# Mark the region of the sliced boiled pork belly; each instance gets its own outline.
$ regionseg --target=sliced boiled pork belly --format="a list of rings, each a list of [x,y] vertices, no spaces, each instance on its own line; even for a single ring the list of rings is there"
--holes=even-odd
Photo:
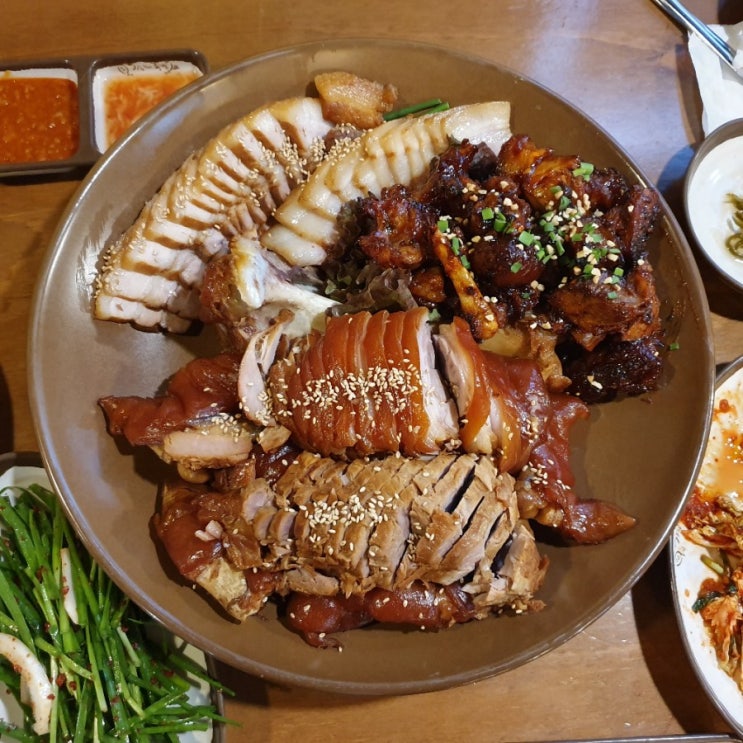
[[[519,518],[513,477],[498,472],[490,457],[441,453],[429,461],[393,456],[381,459],[341,462],[303,452],[273,484],[260,477],[238,491],[224,494],[186,484],[167,488],[156,522],[157,532],[180,573],[209,592],[231,614],[241,620],[256,612],[270,595],[289,596],[288,624],[314,644],[324,644],[324,635],[377,620],[437,629],[507,609],[522,611],[541,607],[533,598],[543,579],[548,562],[539,553],[529,526]]]
[[[323,140],[335,125],[324,116],[320,100],[308,97],[295,97],[263,106],[225,127],[170,175],[127,230],[107,248],[96,283],[93,313],[97,319],[132,322],[144,327],[158,327],[177,332],[186,330],[199,313],[199,291],[206,265],[215,257],[227,253],[230,237],[263,227],[277,207],[317,164],[324,154]]]
[[[485,142],[496,154],[510,135],[510,103],[501,101],[464,105],[441,112],[389,121],[369,130],[349,144],[343,152],[324,161],[303,184],[296,188],[274,213],[272,226],[261,236],[263,246],[276,252],[292,265],[321,265],[339,238],[338,218],[343,204],[370,193],[379,196],[384,188],[397,184],[407,185],[426,173],[433,158],[444,151],[453,141]]]

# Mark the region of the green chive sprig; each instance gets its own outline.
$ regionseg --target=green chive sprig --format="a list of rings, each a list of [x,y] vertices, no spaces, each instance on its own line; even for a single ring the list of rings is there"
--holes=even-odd
[[[214,704],[195,703],[189,691],[205,682],[207,689],[230,693],[185,654],[185,644],[156,639],[155,622],[125,596],[87,552],[74,533],[55,495],[39,485],[24,488],[5,488],[0,493],[14,498],[0,497],[0,631],[15,636],[35,654],[46,670],[54,690],[49,734],[43,737],[51,743],[105,741],[163,741],[175,743],[180,733],[206,729],[219,722],[226,722]],[[8,660],[0,655],[0,677],[24,710],[24,724],[20,727],[0,720],[0,735],[22,742],[40,740],[33,730],[33,710],[22,702],[19,676]],[[73,621],[64,597],[69,588],[63,580],[62,551],[70,562],[75,606]]]

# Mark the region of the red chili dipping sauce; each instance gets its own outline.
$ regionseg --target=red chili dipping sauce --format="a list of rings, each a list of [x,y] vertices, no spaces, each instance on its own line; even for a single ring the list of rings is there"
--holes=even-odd
[[[172,93],[199,77],[200,71],[160,73],[117,77],[107,82],[104,89],[105,129],[106,142],[109,146],[124,133],[133,123]]]
[[[68,79],[47,77],[16,77],[0,75],[0,163],[19,163],[62,160],[73,156],[78,149],[79,133],[79,114],[78,91],[76,83]]]

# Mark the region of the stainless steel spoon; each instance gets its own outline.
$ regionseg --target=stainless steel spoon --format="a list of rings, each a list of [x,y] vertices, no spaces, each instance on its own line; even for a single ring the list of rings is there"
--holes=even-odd
[[[740,76],[741,74],[733,65],[735,50],[723,39],[708,26],[691,13],[677,0],[653,0],[655,4],[667,13],[670,17],[690,31],[696,32],[709,48],[732,70]]]

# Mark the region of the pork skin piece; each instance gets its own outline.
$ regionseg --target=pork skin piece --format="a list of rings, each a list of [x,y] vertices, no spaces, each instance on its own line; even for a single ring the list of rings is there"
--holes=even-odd
[[[109,396],[99,399],[98,403],[105,415],[109,434],[113,436],[124,436],[130,445],[162,446],[166,436],[173,431],[181,431],[216,419],[220,416],[227,418],[238,411],[237,381],[241,356],[235,353],[223,353],[211,358],[196,358],[177,371],[169,381],[165,393],[154,397],[128,396]]]
[[[164,461],[178,463],[181,476],[198,473],[202,469],[221,469],[245,462],[252,448],[255,437],[253,432],[233,416],[225,415],[217,415],[186,429],[170,432],[164,435],[162,447],[152,447]]]
[[[314,81],[322,102],[323,112],[327,119],[340,123],[349,124],[357,128],[366,129],[381,125],[384,121],[383,115],[393,109],[398,97],[398,92],[395,86],[361,78],[354,74],[344,71],[333,71],[316,75]]]
[[[435,340],[446,378],[450,382],[463,423],[459,436],[465,451],[493,454],[502,470],[515,473],[525,465],[535,444],[542,436],[545,424],[549,421],[554,400],[535,364],[524,359],[511,359],[484,350],[475,341],[466,323],[459,317],[450,324],[442,325]]]
[[[263,477],[232,493],[215,493],[207,487],[181,483],[164,486],[161,510],[154,519],[157,533],[181,575],[205,589],[225,610],[240,621],[257,612],[269,596],[297,594],[332,598],[362,597],[377,589],[399,596],[428,587],[452,586],[468,607],[461,620],[482,617],[505,608],[527,610],[542,582],[548,562],[539,553],[528,523],[520,519],[513,477],[498,472],[490,457],[441,453],[429,461],[392,456],[383,459],[342,462],[302,452],[272,486]]]

